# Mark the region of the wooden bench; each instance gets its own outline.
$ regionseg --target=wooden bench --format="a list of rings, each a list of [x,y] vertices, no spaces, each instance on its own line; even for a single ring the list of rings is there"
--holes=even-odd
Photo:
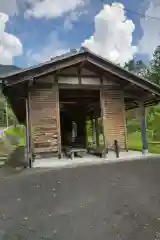
[[[79,157],[83,157],[87,151],[86,149],[82,148],[69,148],[67,149],[66,150],[66,155],[73,160],[75,156],[75,155]]]
[[[104,147],[101,146],[99,147],[94,146],[96,147],[91,146],[93,147],[89,147],[88,150],[89,153],[100,156],[101,158],[105,158],[106,156],[107,151],[106,150]]]

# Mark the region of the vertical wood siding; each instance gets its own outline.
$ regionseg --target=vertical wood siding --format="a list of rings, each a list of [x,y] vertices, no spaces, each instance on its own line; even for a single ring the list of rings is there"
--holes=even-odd
[[[32,132],[33,151],[35,154],[48,153],[53,153],[57,156],[60,152],[60,134],[59,119],[60,121],[59,114],[59,105],[58,100],[59,102],[58,95],[59,93],[57,85],[54,84],[52,87],[43,88],[45,89],[35,87],[32,91],[30,101],[31,120]]]
[[[106,144],[110,150],[114,147],[114,140],[118,140],[119,145],[121,149],[126,149],[126,123],[125,119],[124,98],[123,93],[122,91],[117,89],[117,86],[114,90],[114,84],[112,87],[108,85],[109,86],[107,86],[101,90],[101,100],[102,104],[101,105],[103,109],[102,108],[104,127],[104,133],[106,141]]]

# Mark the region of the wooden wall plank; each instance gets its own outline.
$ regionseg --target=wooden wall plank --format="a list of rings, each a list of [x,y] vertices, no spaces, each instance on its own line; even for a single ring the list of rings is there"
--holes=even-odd
[[[58,91],[58,87],[56,83],[53,83],[52,87],[48,88],[40,89],[35,86],[31,93],[30,103],[31,121],[32,126],[33,150],[34,154],[41,153],[45,153],[52,152],[57,156],[58,156],[60,149],[59,145],[60,143],[59,134],[60,136],[59,127],[59,113],[58,109],[59,107],[58,100],[59,102],[58,96],[59,92]],[[49,77],[53,78],[53,75]],[[47,75],[47,79],[48,81],[48,77]]]
[[[114,140],[117,140],[121,149],[126,149],[126,125],[124,113],[125,113],[124,98],[123,92],[119,89],[109,88],[107,86],[101,90],[102,102],[101,106],[103,107],[103,111],[104,131],[106,143],[108,149],[113,149],[114,145]]]

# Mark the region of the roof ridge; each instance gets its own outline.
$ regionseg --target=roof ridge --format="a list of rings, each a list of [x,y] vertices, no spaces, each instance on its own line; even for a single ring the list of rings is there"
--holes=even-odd
[[[151,85],[159,89],[160,91],[160,87],[159,85],[154,83],[147,79],[137,75],[138,74],[133,73],[118,65],[103,57],[93,52],[87,48],[83,46],[75,51],[71,51],[71,50],[58,56],[56,56],[47,61],[43,63],[37,64],[37,65],[26,68],[19,70],[15,71],[12,73],[6,75],[0,78],[2,79],[2,80],[8,77],[10,77],[17,74],[24,73],[31,70],[45,66],[49,64],[55,63],[57,61],[63,60],[68,58],[71,57],[76,56],[80,54],[87,53],[91,54],[92,56],[98,58],[106,63],[107,63],[123,72],[129,74],[130,76],[128,77],[135,77],[143,81],[144,82],[146,82]]]

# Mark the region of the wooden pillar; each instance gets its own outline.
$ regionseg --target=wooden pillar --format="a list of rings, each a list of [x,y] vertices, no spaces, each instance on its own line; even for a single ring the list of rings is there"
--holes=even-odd
[[[86,143],[85,132],[85,119],[83,115],[82,117],[77,119],[76,124],[77,122],[77,132],[78,142],[81,146],[82,144],[84,148],[86,147]]]
[[[31,169],[32,166],[32,158],[31,143],[31,135],[30,120],[30,115],[29,111],[30,107],[29,108],[30,93],[28,93],[26,99],[25,98],[26,108],[26,142],[27,154],[27,158],[28,164]]]
[[[141,130],[142,146],[142,153],[144,154],[148,153],[148,143],[147,130],[146,115],[146,110],[143,102],[140,102],[139,105],[139,110],[140,126]]]
[[[92,142],[95,143],[96,141],[95,128],[95,121],[92,117]]]
[[[97,117],[95,120],[95,124],[96,138],[96,146],[99,147],[100,146],[99,139],[100,132],[99,129],[100,131],[99,126],[99,122]]]
[[[87,116],[85,120],[85,143],[87,149],[88,147],[88,125],[89,117]]]
[[[59,158],[62,158],[62,150],[61,135],[61,131],[60,116],[60,111],[59,96],[59,89],[57,85],[57,93],[56,91],[57,97],[57,104],[56,108],[57,122],[58,139],[58,152]]]
[[[106,128],[106,122],[104,108],[105,110],[104,101],[104,93],[102,88],[100,91],[100,99],[101,115],[102,127],[103,131],[102,129],[103,133],[102,131],[103,136],[104,148],[106,152],[107,155],[108,153],[108,147],[107,140],[106,131],[107,133]]]

